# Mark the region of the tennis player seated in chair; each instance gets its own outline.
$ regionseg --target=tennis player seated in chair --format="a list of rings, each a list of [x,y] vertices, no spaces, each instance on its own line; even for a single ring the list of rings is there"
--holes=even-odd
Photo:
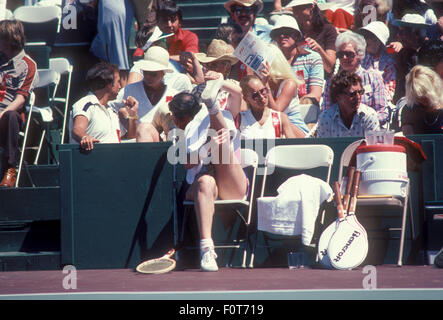
[[[217,271],[218,267],[212,237],[212,225],[215,208],[214,203],[215,199],[231,200],[244,199],[248,192],[248,181],[240,163],[240,142],[232,116],[229,111],[220,111],[219,104],[216,99],[219,88],[211,88],[207,85],[201,96],[204,103],[203,107],[197,94],[183,92],[177,94],[169,104],[169,108],[172,114],[173,121],[183,134],[181,138],[186,139],[186,162],[185,167],[187,171],[186,180],[189,185],[185,199],[193,201],[196,215],[200,238],[200,266],[202,271]]]

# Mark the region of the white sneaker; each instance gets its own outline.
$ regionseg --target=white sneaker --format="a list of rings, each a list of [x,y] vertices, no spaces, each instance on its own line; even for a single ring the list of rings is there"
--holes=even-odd
[[[215,105],[218,93],[224,82],[223,76],[219,78],[214,80],[210,80],[206,82],[206,86],[201,94],[201,98],[207,107],[210,114],[213,106]]]
[[[213,272],[218,271],[218,266],[216,260],[217,256],[213,247],[210,248],[206,250],[208,251],[201,252],[201,257],[200,266],[202,271],[204,271]]]

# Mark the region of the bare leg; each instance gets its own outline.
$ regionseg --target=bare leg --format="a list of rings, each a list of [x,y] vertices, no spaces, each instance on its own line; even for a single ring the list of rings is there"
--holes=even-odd
[[[137,132],[136,139],[137,142],[158,142],[160,141],[160,137],[158,132],[152,124],[148,123],[140,123],[137,128]]]

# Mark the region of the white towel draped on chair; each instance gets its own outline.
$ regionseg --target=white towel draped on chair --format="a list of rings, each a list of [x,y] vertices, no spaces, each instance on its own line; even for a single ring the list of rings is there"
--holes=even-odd
[[[305,174],[301,174],[290,178],[283,183],[277,190],[279,196],[273,197],[261,197],[257,199],[258,217],[258,229],[264,231],[276,234],[292,236],[301,235],[303,245],[309,245],[313,236],[315,224],[320,207],[323,202],[332,198],[333,192],[329,184],[322,180]]]

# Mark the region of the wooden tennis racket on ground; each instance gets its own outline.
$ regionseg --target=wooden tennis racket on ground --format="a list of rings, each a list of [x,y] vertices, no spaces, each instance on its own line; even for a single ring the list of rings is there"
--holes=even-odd
[[[168,272],[174,270],[176,266],[176,261],[172,258],[175,253],[175,249],[172,249],[163,256],[159,258],[147,260],[141,263],[136,267],[136,271],[141,273],[150,274],[159,274]]]
[[[335,182],[333,188],[334,186],[334,198],[336,203],[338,218],[325,229],[322,233],[320,237],[318,246],[317,251],[319,260],[321,264],[328,268],[332,268],[333,266],[331,262],[330,258],[328,254],[328,249],[329,243],[339,224],[341,219],[344,219],[345,215],[345,210],[342,203],[341,195],[340,186],[339,182]]]
[[[360,171],[355,171],[351,193],[349,212],[345,218],[341,219],[337,228],[337,229],[331,238],[327,251],[331,261],[331,263],[334,268],[343,270],[352,269],[360,265],[366,257],[368,252],[368,240],[366,231],[357,220],[355,216],[355,213],[357,201],[358,187],[360,179]]]
[[[355,167],[351,166],[347,168],[347,181],[345,190],[345,194],[343,198],[343,208],[345,212],[347,212],[351,196],[351,189],[353,185],[355,169]]]

